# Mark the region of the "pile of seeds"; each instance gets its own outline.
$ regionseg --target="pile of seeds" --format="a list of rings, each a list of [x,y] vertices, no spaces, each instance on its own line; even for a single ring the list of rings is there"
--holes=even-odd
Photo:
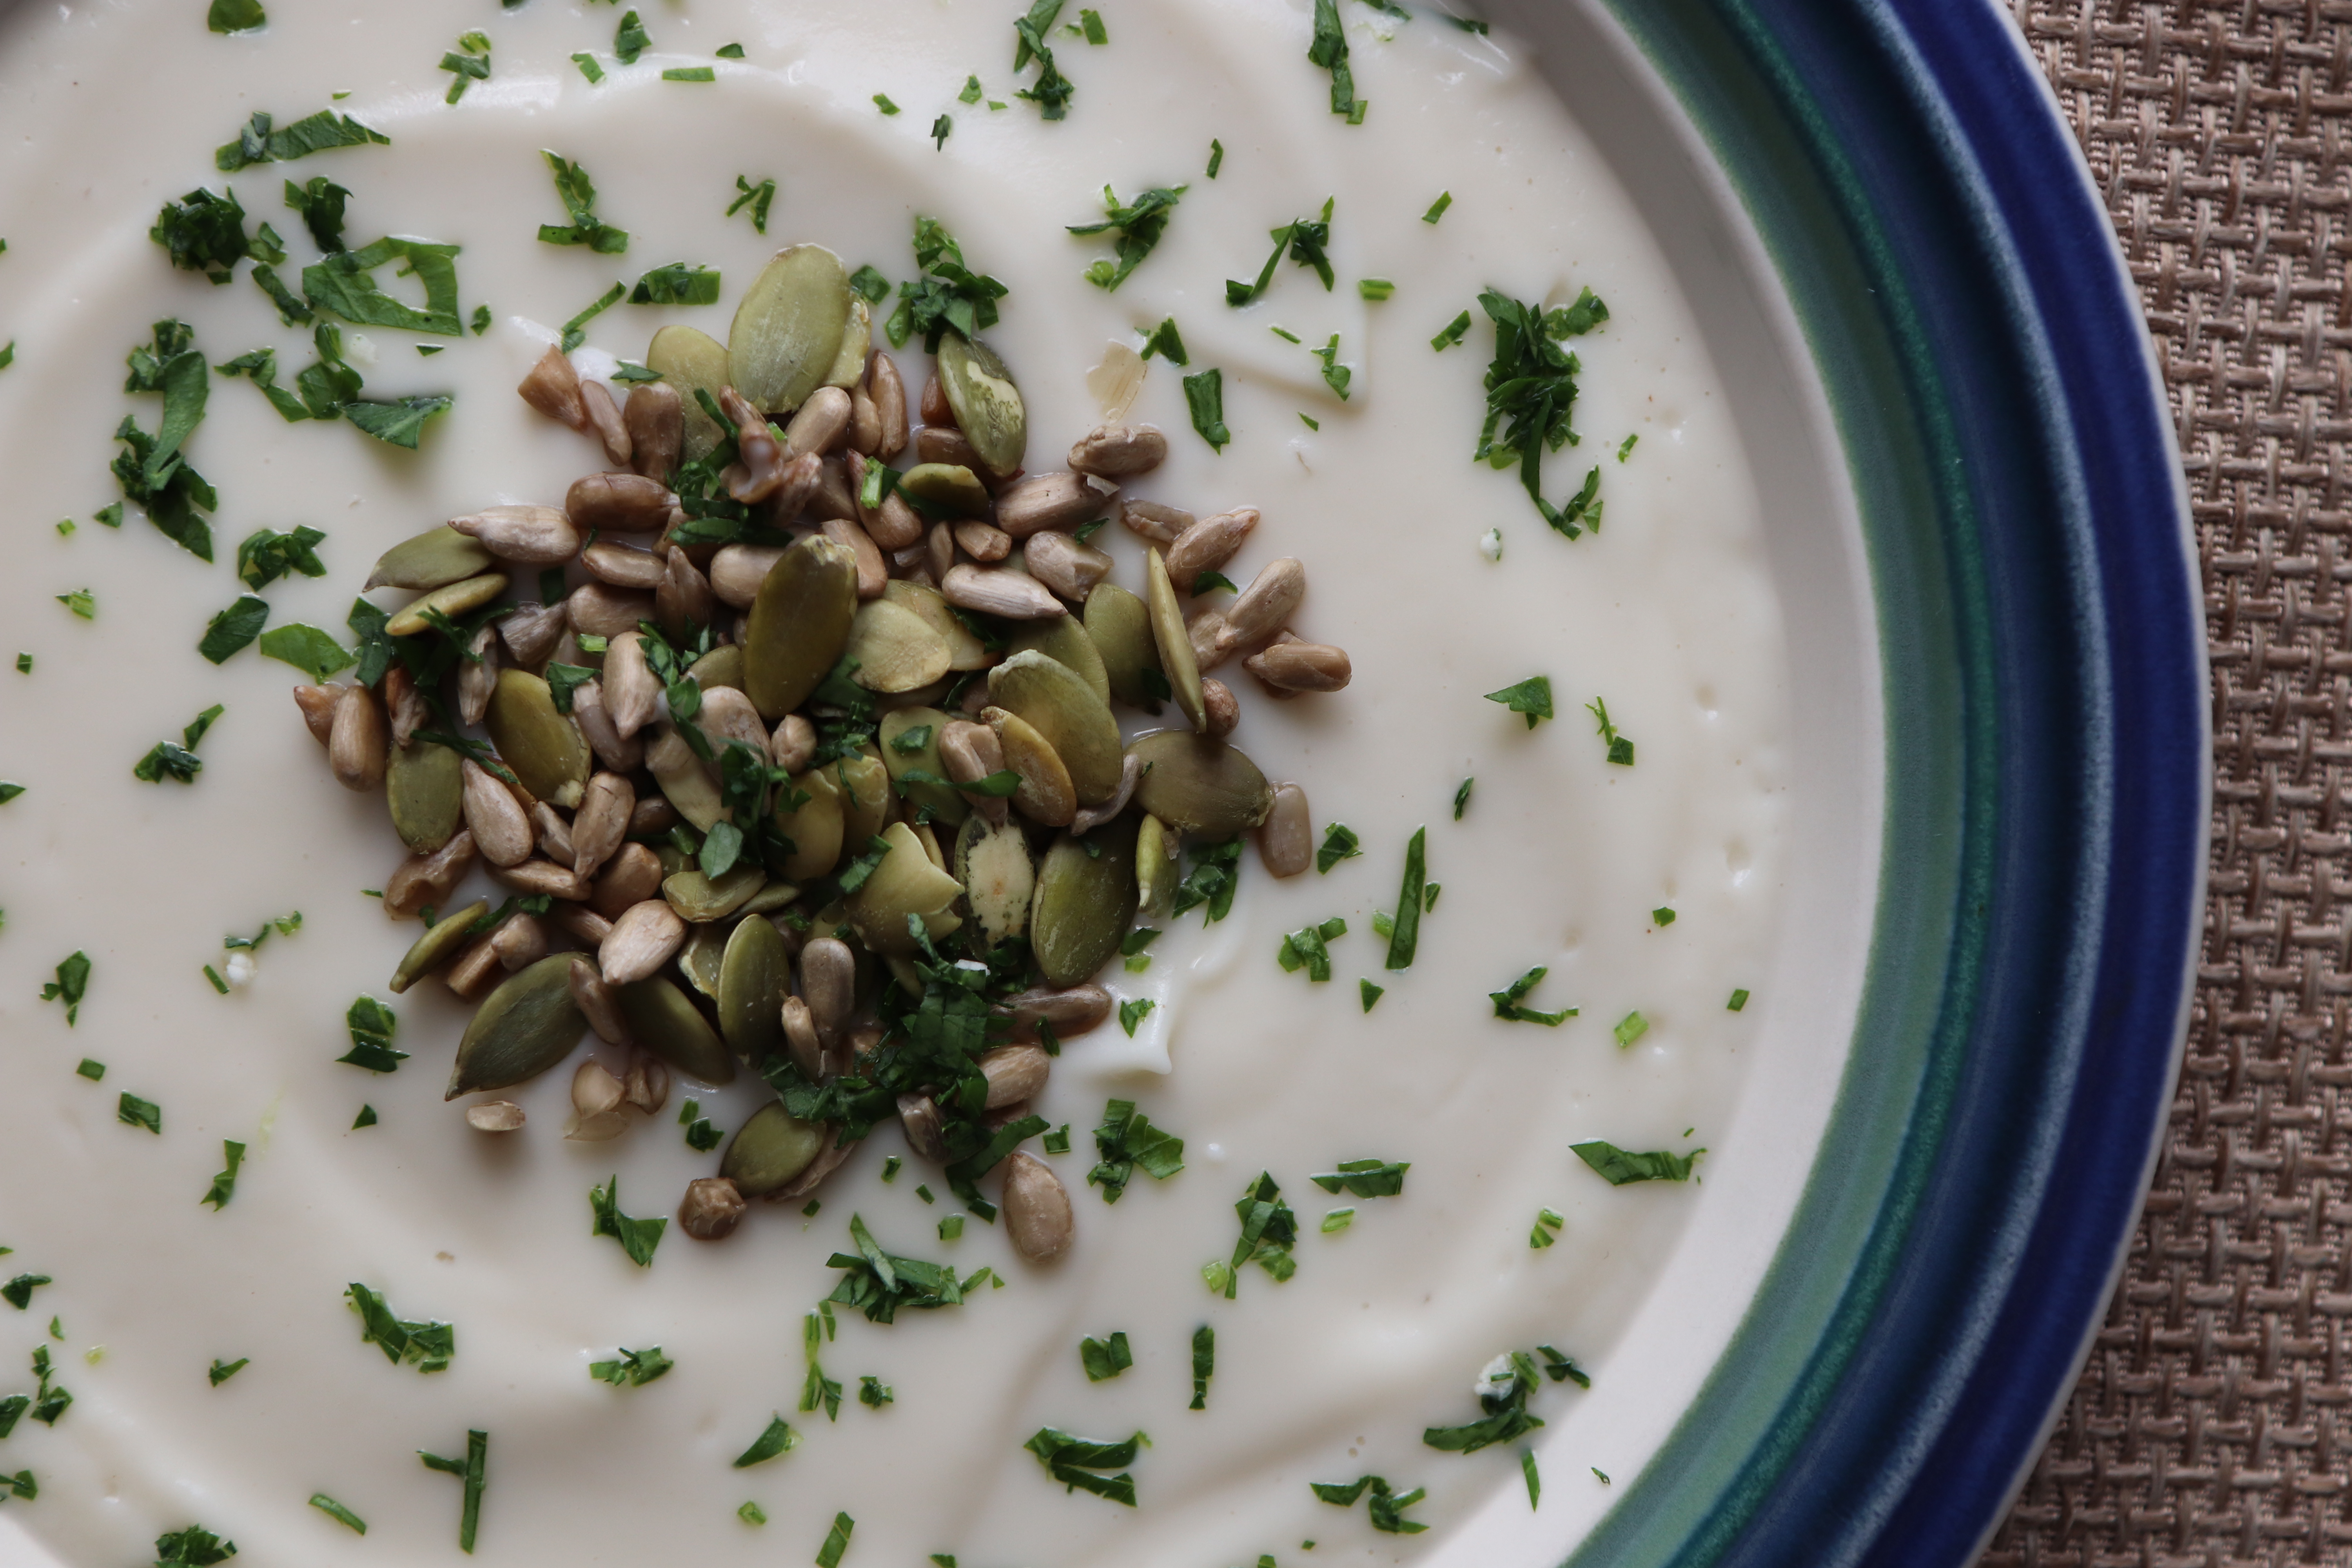
[[[746,292],[725,345],[688,327],[664,328],[617,397],[551,347],[519,389],[531,406],[598,441],[613,468],[573,483],[562,507],[509,504],[454,519],[387,552],[365,584],[421,595],[364,635],[358,684],[297,688],[295,698],[347,788],[383,791],[408,856],[382,889],[389,916],[428,922],[390,981],[396,993],[430,976],[480,1005],[459,1044],[447,1097],[496,1094],[557,1067],[590,1030],[631,1054],[623,1077],[591,1059],[575,1070],[571,1138],[608,1139],[667,1102],[669,1073],[723,1085],[745,1064],[777,1089],[685,1196],[680,1225],[703,1240],[730,1234],[751,1200],[803,1197],[890,1117],[969,1205],[993,1214],[976,1182],[1000,1165],[1008,1232],[1033,1262],[1067,1247],[1073,1215],[1058,1178],[1018,1146],[1047,1125],[1027,1110],[1064,1039],[1104,1024],[1114,999],[1095,979],[1135,924],[1197,902],[1201,864],[1230,879],[1239,836],[1252,831],[1274,876],[1302,872],[1313,854],[1307,797],[1230,745],[1235,693],[1205,673],[1235,658],[1272,697],[1340,689],[1348,656],[1286,630],[1306,587],[1297,560],[1273,561],[1222,611],[1184,606],[1255,528],[1255,508],[1202,518],[1119,494],[1166,456],[1158,429],[1108,423],[1076,442],[1066,472],[1025,475],[1026,408],[1010,373],[986,344],[946,328],[911,430],[903,382],[837,256],[809,244],[779,252]],[[1109,582],[1113,558],[1087,542],[1112,516],[1150,543],[1143,596]],[[448,906],[477,858],[512,896]],[[466,1113],[485,1132],[520,1129],[520,1107],[486,1099]],[[1157,716],[1171,702],[1181,723],[1125,740],[1118,710]],[[1179,891],[1188,846],[1196,881]]]

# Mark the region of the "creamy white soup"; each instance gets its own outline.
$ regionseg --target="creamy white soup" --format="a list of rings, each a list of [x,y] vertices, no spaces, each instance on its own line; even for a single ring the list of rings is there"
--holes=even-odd
[[[1496,1500],[1590,1520],[1656,1441],[1588,1414],[1610,1389],[1704,1365],[1719,1341],[1622,1352],[1694,1215],[1742,1198],[1712,1183],[1762,1027],[1789,874],[1789,672],[1754,483],[1696,317],[1623,189],[1516,46],[1425,8],[1336,10],[1360,122],[1339,112],[1312,7],[1270,1],[1068,4],[1042,31],[1067,104],[1013,62],[1018,6],[976,0],[652,0],[624,64],[625,7],[551,0],[270,6],[260,31],[211,32],[202,0],[19,6],[0,26],[0,436],[12,545],[1,600],[0,776],[24,788],[0,806],[0,1394],[27,1396],[1,1454],[0,1556],[89,1566],[152,1561],[159,1535],[201,1527],[257,1564],[457,1562],[466,1494],[468,1433],[485,1434],[474,1556],[509,1563],[1202,1564],[1406,1562],[1441,1552]],[[1123,418],[1165,434],[1169,456],[1119,500],[1262,514],[1225,576],[1295,557],[1309,585],[1289,629],[1350,656],[1346,689],[1277,701],[1234,660],[1237,745],[1359,852],[1279,880],[1245,845],[1229,916],[1193,908],[1097,977],[1129,1014],[1066,1041],[1034,1105],[1075,1220],[1067,1252],[1032,1265],[885,1121],[816,1190],[700,1243],[672,1221],[645,1268],[592,1228],[591,1190],[615,1177],[620,1212],[666,1217],[721,1155],[688,1144],[683,1101],[730,1136],[775,1093],[749,1069],[720,1089],[677,1078],[663,1110],[604,1142],[565,1139],[576,1063],[627,1058],[598,1041],[512,1091],[526,1125],[488,1135],[442,1089],[472,1005],[429,979],[394,997],[385,981],[421,929],[371,899],[403,857],[379,796],[338,789],[288,689],[310,678],[250,647],[212,665],[196,645],[238,595],[237,542],[310,526],[324,574],[268,584],[269,621],[338,637],[375,558],[415,532],[497,503],[555,504],[604,455],[514,391],[577,313],[672,261],[719,271],[714,305],[615,303],[581,322],[573,365],[595,381],[679,322],[724,339],[742,290],[780,247],[816,243],[898,286],[919,215],[1007,289],[987,342],[1026,401],[1032,474],[1106,420],[1097,370],[1174,322],[1186,363],[1155,353]],[[162,402],[124,389],[126,354],[175,318],[210,365],[272,347],[281,388],[318,354],[241,264],[217,287],[149,237],[163,204],[232,189],[292,289],[320,247],[281,189],[322,175],[348,190],[344,244],[404,236],[456,247],[457,336],[343,321],[344,357],[372,402],[447,395],[409,451],[340,418],[287,423],[249,377],[215,374],[184,456],[217,492],[209,565],[163,533],[108,473],[126,414],[153,433]],[[1475,461],[1496,337],[1484,289],[1549,310],[1606,301],[1577,337],[1576,442],[1544,456],[1542,494],[1558,510],[1598,477],[1570,528],[1550,527],[1512,468]],[[887,1253],[951,1267],[965,1299],[882,1324],[833,1303],[854,1215]],[[1181,1169],[1105,1200],[1094,1131],[1116,1099],[1182,1140]],[[390,138],[222,173],[214,155],[261,110],[281,130],[325,110]],[[1114,291],[1095,284],[1105,193],[1181,188],[1162,234]],[[1261,1172],[1297,1220],[1287,1277],[1247,1260],[1220,1289]],[[625,251],[542,243],[540,226],[572,224],[541,150],[584,169]],[[354,1283],[406,1321],[451,1325],[455,1352],[431,1373],[365,1339]],[[1129,1478],[1134,1502],[1067,1487],[1030,1444],[1043,1431],[1136,1448],[1078,1474]],[[1428,893],[1410,967],[1387,967],[1409,839],[1423,831]],[[391,1006],[396,1071],[343,1063],[358,997]],[[1541,1423],[1463,1454],[1423,1436],[1486,1419],[1479,1384]],[[1290,247],[1244,305],[1277,227],[1323,220],[1331,286]],[[217,703],[187,780],[133,767]],[[1279,963],[1286,934],[1338,919],[1325,981]],[[1352,1160],[1409,1165],[1392,1196],[1323,1188]],[[1184,378],[1221,371],[1223,447],[1199,431]],[[1142,594],[1144,540],[1116,521],[1091,539]],[[1612,1184],[1575,1144],[1613,1144],[1661,1178]],[[670,1369],[638,1386],[590,1369],[656,1346]],[[877,333],[915,401],[932,361]],[[246,1146],[231,1193],[205,1205],[228,1140]],[[413,305],[425,289],[387,263],[376,281]],[[793,1446],[739,1466],[781,1418]],[[508,895],[478,868],[453,900]]]

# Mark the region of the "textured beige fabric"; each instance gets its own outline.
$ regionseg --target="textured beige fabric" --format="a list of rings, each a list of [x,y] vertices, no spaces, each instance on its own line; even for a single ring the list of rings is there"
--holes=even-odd
[[[2352,0],[2008,0],[2086,154],[2147,309],[2195,510],[2209,620],[2217,778],[2205,940],[2184,1068],[2164,1153],[2117,1291],[2082,1380],[1985,1564],[2228,1568],[2298,1563],[2352,1564]]]

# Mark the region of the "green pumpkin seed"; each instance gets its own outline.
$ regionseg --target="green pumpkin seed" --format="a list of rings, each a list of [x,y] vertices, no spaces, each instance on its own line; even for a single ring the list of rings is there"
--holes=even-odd
[[[990,946],[1025,931],[1035,882],[1035,873],[1024,831],[1014,823],[994,827],[976,814],[968,817],[955,843],[954,868],[983,943]]]
[[[1221,741],[1180,731],[1161,731],[1139,738],[1130,749],[1145,766],[1133,797],[1135,805],[1177,833],[1223,837],[1262,824],[1273,807],[1273,792],[1262,772],[1243,752]]]
[[[682,874],[696,864],[696,858],[673,843],[665,842],[654,847],[656,855],[661,866],[665,881],[669,877]]]
[[[483,721],[499,758],[532,796],[569,811],[577,807],[583,795],[592,763],[589,749],[572,719],[556,710],[548,682],[526,671],[509,668],[500,671]]]
[[[729,377],[736,390],[757,407],[773,414],[795,409],[830,376],[842,348],[852,298],[846,268],[835,252],[806,243],[788,247],[772,258],[747,289],[731,325],[728,347]]]
[[[872,324],[870,308],[863,298],[853,293],[845,323],[841,346],[824,384],[848,390],[854,388],[864,377],[872,345]]]
[[[927,502],[953,517],[984,518],[992,514],[992,498],[983,484],[966,466],[923,462],[905,471],[898,483],[898,489],[917,500]]]
[[[764,720],[773,724],[802,705],[836,664],[848,640],[857,607],[856,557],[848,546],[812,534],[788,547],[765,576],[749,614],[744,649],[745,690]]]
[[[427,612],[436,612],[454,619],[497,599],[505,590],[509,582],[505,574],[491,572],[431,590],[392,616],[384,625],[385,635],[397,637],[417,635],[430,629],[431,623],[425,618]]]
[[[1009,644],[1009,655],[1034,649],[1082,677],[1107,709],[1113,695],[1105,661],[1080,618],[1063,615],[1045,621],[1025,623]]]
[[[856,610],[845,654],[857,664],[852,679],[866,689],[890,695],[911,690],[940,681],[949,671],[951,656],[945,641],[919,616],[882,597],[861,604]]]
[[[895,823],[883,834],[892,849],[845,903],[849,919],[868,951],[882,956],[908,956],[919,951],[908,929],[908,916],[920,917],[933,940],[943,939],[961,924],[950,910],[963,889],[956,879],[933,864],[911,828],[903,823]]]
[[[929,807],[933,820],[952,827],[963,823],[971,808],[962,794],[946,784],[900,783],[909,773],[921,772],[940,779],[946,778],[939,742],[952,717],[935,708],[919,706],[896,710],[882,716],[878,732],[881,759],[904,801],[913,807]],[[911,751],[899,743],[916,731],[927,731]]]
[[[720,1173],[748,1197],[765,1197],[787,1186],[813,1163],[824,1149],[826,1131],[824,1124],[803,1122],[792,1118],[780,1101],[772,1101],[757,1110],[737,1133],[723,1155]]]
[[[782,909],[795,901],[800,889],[793,884],[772,878],[739,908],[737,913],[741,916],[765,915]]]
[[[730,933],[728,928],[716,922],[693,925],[677,957],[677,967],[690,986],[704,996],[716,1002],[725,948]]]
[[[405,747],[394,746],[390,752],[385,778],[387,803],[395,831],[411,853],[429,854],[442,847],[456,835],[462,819],[463,789],[462,759],[455,750],[419,740]]]
[[[1087,982],[1118,951],[1138,907],[1135,860],[1138,824],[1133,813],[1125,813],[1093,831],[1084,842],[1065,834],[1049,848],[1038,871],[1029,922],[1033,953],[1047,984],[1059,988]]]
[[[503,1089],[523,1082],[551,1068],[571,1053],[589,1026],[572,999],[570,977],[572,953],[546,956],[506,979],[491,993],[463,1033],[445,1100],[465,1094]]]
[[[769,921],[756,916],[740,921],[727,942],[719,973],[716,995],[720,1030],[726,1044],[736,1055],[757,1066],[782,1044],[781,1009],[789,994],[790,953],[784,939]]]
[[[832,770],[836,783],[842,786],[845,844],[862,853],[869,838],[882,833],[892,814],[893,792],[887,769],[877,758],[862,753],[841,760]]]
[[[735,1075],[735,1064],[711,1025],[683,990],[659,975],[615,988],[614,994],[634,1037],[690,1079],[718,1086],[730,1081]]]
[[[730,645],[714,649],[693,663],[687,671],[705,691],[719,688],[743,689],[745,666],[743,650],[739,647]]]
[[[697,924],[720,920],[734,912],[763,886],[768,877],[764,869],[755,865],[739,865],[721,877],[713,879],[698,869],[687,869],[665,879],[662,896],[682,919]]]
[[[960,672],[986,668],[992,657],[985,645],[961,622],[938,589],[895,578],[885,584],[882,599],[915,613],[946,641],[950,650],[950,670]]]
[[[681,399],[685,422],[683,453],[688,461],[698,461],[717,448],[724,437],[723,428],[702,409],[695,391],[706,391],[716,404],[719,391],[729,384],[729,350],[700,330],[686,326],[668,326],[658,331],[651,341],[645,363],[677,391]]]
[[[1202,679],[1183,616],[1161,552],[1155,547],[1148,552],[1147,584],[1150,624],[1159,658],[1159,664],[1178,707],[1197,731],[1205,731],[1207,721]]]
[[[444,525],[425,531],[395,546],[380,557],[363,587],[369,590],[384,586],[425,592],[449,585],[490,570],[496,563],[479,541]]]
[[[1120,731],[1106,702],[1082,675],[1039,651],[1013,654],[989,672],[988,688],[992,703],[1019,716],[1035,728],[1067,768],[1079,805],[1094,806],[1110,798],[1118,787],[1122,761]]]
[[[1038,731],[1019,716],[1001,708],[983,709],[982,716],[995,734],[1004,768],[1016,774],[1020,782],[1011,801],[1013,807],[1031,821],[1048,826],[1067,826],[1073,823],[1078,806],[1067,766]]]
[[[1135,851],[1139,917],[1147,920],[1165,915],[1172,906],[1173,894],[1178,881],[1179,837],[1167,829],[1158,817],[1146,814],[1139,826]]]
[[[489,909],[487,900],[478,900],[462,909],[444,915],[418,939],[394,969],[388,988],[397,995],[448,961],[467,940],[471,926]]]
[[[793,846],[781,874],[793,882],[807,882],[829,874],[839,861],[845,836],[841,791],[830,769],[818,769],[795,777],[778,792],[772,813],[777,828]]]
[[[1024,401],[1005,365],[986,345],[950,330],[942,338],[937,359],[940,379],[955,420],[985,467],[999,478],[1010,477],[1023,468],[1027,436]]]
[[[1089,592],[1083,609],[1083,626],[1097,654],[1110,698],[1150,714],[1159,714],[1163,700],[1171,694],[1171,687],[1162,668],[1152,631],[1150,613],[1143,600],[1123,588],[1107,582],[1098,584]]]

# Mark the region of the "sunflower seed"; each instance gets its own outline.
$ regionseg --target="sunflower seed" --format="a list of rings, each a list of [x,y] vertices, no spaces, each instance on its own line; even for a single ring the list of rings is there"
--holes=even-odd
[[[908,1144],[917,1154],[935,1163],[945,1163],[946,1155],[940,1114],[936,1104],[929,1095],[909,1093],[898,1096],[898,1107]]]
[[[1113,563],[1108,554],[1079,542],[1067,534],[1048,531],[1031,534],[1024,544],[1024,558],[1027,572],[1065,599],[1080,601],[1110,573]]]
[[[365,688],[356,685],[341,689],[334,711],[328,745],[331,769],[339,783],[354,791],[371,791],[383,785],[388,763],[388,737],[384,717],[374,695]]]
[[[1240,548],[1259,521],[1260,513],[1256,508],[1243,507],[1203,519],[1185,530],[1167,552],[1167,564],[1172,581],[1187,595],[1194,592],[1197,579],[1202,573],[1222,567]]]
[[[537,847],[542,855],[559,864],[570,864],[577,858],[572,840],[572,826],[556,808],[544,802],[533,804],[529,814],[536,837]]]
[[[1222,739],[1231,734],[1239,721],[1238,704],[1230,688],[1213,678],[1203,678],[1202,682],[1205,721],[1202,732],[1212,738]]]
[[[774,764],[794,774],[806,771],[814,755],[816,734],[812,721],[799,714],[790,714],[777,724],[770,739],[770,752]]]
[[[533,668],[543,663],[552,653],[569,624],[565,605],[561,600],[552,605],[523,604],[494,624],[509,657],[519,665]]]
[[[643,980],[657,973],[675,955],[686,938],[687,923],[660,898],[642,901],[621,913],[599,947],[597,958],[601,976],[608,986],[618,987]]]
[[[782,547],[729,544],[720,549],[711,562],[709,574],[713,592],[721,602],[738,609],[750,608],[756,600],[760,586],[783,552]]]
[[[1195,522],[1194,515],[1183,510],[1126,497],[1120,510],[1121,521],[1126,528],[1150,542],[1167,548],[1171,547]]]
[[[922,426],[913,432],[916,457],[919,461],[949,464],[968,468],[977,473],[985,473],[985,466],[970,442],[952,424]]]
[[[735,1232],[749,1207],[737,1184],[724,1177],[704,1177],[689,1182],[677,1216],[681,1230],[695,1240],[710,1241],[722,1239]]]
[[[581,954],[568,954],[567,979],[572,1000],[592,1029],[603,1038],[617,1046],[628,1046],[634,1042],[611,988],[601,976],[594,962]]]
[[[511,867],[491,868],[496,879],[527,896],[542,896],[569,900],[587,898],[590,885],[572,869],[544,859],[533,858]]]
[[[1014,1247],[1026,1261],[1034,1264],[1046,1262],[1066,1251],[1073,1238],[1075,1224],[1071,1203],[1058,1177],[1046,1164],[1022,1150],[1008,1155],[1002,1200],[1007,1233]]]
[[[1142,764],[1135,753],[1129,752],[1123,757],[1118,787],[1110,798],[1098,805],[1078,811],[1071,821],[1070,829],[1074,837],[1081,837],[1118,816],[1125,808],[1141,775]]]
[[[386,880],[382,901],[388,916],[396,919],[415,918],[425,905],[443,906],[451,890],[470,867],[478,852],[470,833],[461,830],[433,854],[410,856]]]
[[[551,344],[517,387],[520,397],[534,409],[581,432],[588,428],[587,414],[582,399],[581,384],[576,371],[560,347]]]
[[[1013,542],[1011,536],[993,525],[974,520],[965,520],[954,523],[952,527],[955,542],[977,561],[986,563],[1000,562],[1010,556]],[[946,576],[944,573],[940,575],[944,583]]]
[[[640,1050],[633,1053],[630,1069],[625,1080],[626,1095],[630,1105],[648,1115],[657,1114],[667,1103],[670,1084],[670,1072],[666,1063],[649,1052]]]
[[[684,417],[680,393],[666,382],[637,384],[631,391],[623,410],[623,422],[631,450],[626,459],[638,474],[664,483],[677,468],[684,439]]]
[[[950,569],[940,585],[946,601],[959,607],[1009,619],[1030,620],[1067,614],[1067,608],[1045,585],[1022,574],[1004,569],[986,569],[961,563]]]
[[[535,836],[528,816],[507,786],[468,759],[461,762],[464,813],[467,826],[484,858],[494,867],[512,867],[530,858],[535,847]]]
[[[1008,1044],[991,1048],[973,1062],[987,1081],[986,1109],[994,1110],[1027,1101],[1044,1089],[1050,1072],[1051,1059],[1041,1046],[1030,1044]]]
[[[881,416],[874,403],[867,384],[862,383],[852,390],[851,416],[845,441],[849,450],[864,457],[873,457],[879,448],[881,440]]]
[[[756,752],[764,754],[768,748],[769,732],[747,694],[738,688],[713,685],[705,689],[697,722],[716,745],[738,741]]]
[[[713,825],[730,815],[710,773],[671,723],[664,722],[657,729],[646,752],[646,765],[668,800],[698,832],[708,833]]]
[[[992,1010],[996,1016],[1013,1019],[1015,1037],[1034,1037],[1040,1022],[1052,1027],[1058,1037],[1068,1038],[1089,1031],[1108,1019],[1114,999],[1104,987],[1090,983],[1064,987],[1031,988],[997,1003]]]
[[[1191,651],[1196,670],[1203,673],[1220,664],[1229,655],[1236,639],[1230,638],[1224,614],[1215,610],[1201,610],[1185,624],[1184,642]]]
[[[625,776],[605,771],[593,776],[570,827],[567,845],[575,871],[583,878],[593,877],[620,847],[627,832],[629,818],[635,803],[635,787]]]
[[[801,953],[801,989],[821,1038],[828,1043],[836,1038],[847,1023],[855,1002],[856,960],[846,942],[826,936],[808,942]]]
[[[894,458],[907,447],[908,432],[906,393],[901,376],[888,353],[876,353],[868,369],[869,390],[879,420],[879,432],[875,455],[887,461]]]
[[[852,411],[852,396],[837,386],[821,386],[811,394],[785,427],[784,451],[788,459],[806,456],[821,457],[834,449],[846,432]]]
[[[519,1105],[507,1100],[479,1102],[467,1108],[464,1115],[467,1124],[475,1130],[488,1133],[503,1133],[519,1130],[525,1124],[525,1113]]]
[[[593,1115],[575,1117],[565,1134],[566,1140],[587,1142],[606,1142],[617,1137],[626,1131],[627,1119],[616,1110]]]
[[[944,386],[940,376],[935,374],[927,379],[919,398],[919,412],[926,426],[951,426],[955,417],[947,399]]]
[[[345,688],[340,685],[298,686],[291,689],[308,730],[323,747],[331,742],[334,710]]]
[[[574,689],[572,718],[598,760],[607,768],[622,773],[634,773],[643,763],[643,742],[637,735],[622,736],[604,702],[601,682],[591,680]]]
[[[390,721],[391,737],[395,751],[409,747],[415,732],[430,718],[425,696],[406,667],[396,662],[387,667],[379,690]]]
[[[788,996],[780,1006],[782,1032],[793,1059],[805,1076],[814,1080],[821,1078],[824,1071],[824,1050],[813,1016],[806,1003],[799,997]]]
[[[568,490],[563,510],[577,529],[603,533],[651,531],[664,526],[677,499],[662,481],[634,473],[596,473],[575,481]]]
[[[855,568],[856,596],[861,600],[870,600],[879,596],[887,579],[887,565],[870,535],[856,521],[847,519],[827,519],[822,526],[824,537],[848,551]]]
[[[477,540],[494,556],[504,561],[534,565],[561,564],[580,552],[583,534],[564,511],[552,507],[517,504],[494,506],[450,520],[449,528]]]
[[[1267,563],[1224,613],[1225,625],[1216,637],[1221,657],[1271,637],[1292,618],[1306,592],[1306,576],[1302,563],[1289,557]]]
[[[634,627],[609,639],[601,680],[601,701],[619,736],[633,737],[660,713],[664,689],[652,669],[644,650],[641,632]]]
[[[590,545],[582,554],[583,563],[596,579],[621,588],[646,592],[654,591],[663,577],[664,561],[646,550],[605,542]]]
[[[1149,425],[1134,426],[1106,425],[1095,428],[1073,446],[1068,458],[1069,467],[1076,471],[1113,479],[1123,479],[1150,471],[1159,466],[1167,456],[1168,443],[1163,432]]]
[[[997,497],[995,522],[1007,533],[1019,540],[1045,530],[1067,531],[1104,514],[1109,508],[1106,499],[1080,474],[1063,472],[1034,476],[1023,479]]]
[[[944,776],[958,786],[974,784],[1004,768],[1003,752],[993,730],[983,724],[957,720],[947,724],[937,738]],[[1003,798],[969,794],[963,795],[971,807],[998,827],[1005,826],[1009,806]]]
[[[551,904],[549,916],[559,931],[591,948],[595,947],[609,931],[612,922],[583,902],[557,901]]]

